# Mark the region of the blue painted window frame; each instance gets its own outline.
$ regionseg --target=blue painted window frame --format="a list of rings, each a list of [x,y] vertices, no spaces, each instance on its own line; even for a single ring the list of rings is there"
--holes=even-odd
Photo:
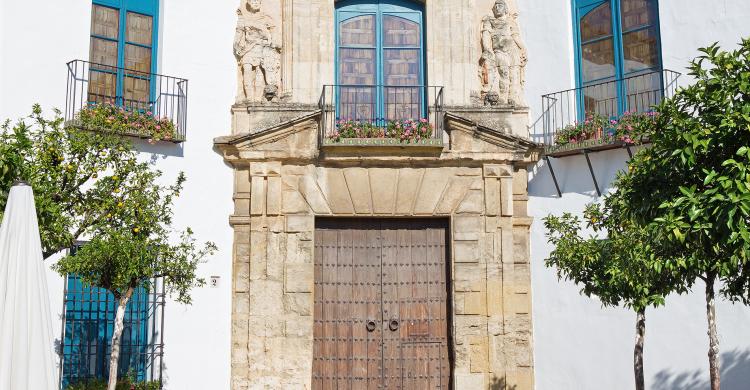
[[[92,0],[92,5],[96,5],[116,9],[119,11],[119,24],[118,39],[116,40],[90,33],[90,37],[101,39],[113,42],[117,41],[118,55],[117,67],[121,69],[125,69],[125,49],[126,43],[132,45],[143,47],[149,47],[133,42],[126,41],[126,24],[128,12],[135,13],[152,17],[152,30],[151,61],[150,72],[152,75],[157,73],[159,14],[160,0]],[[117,104],[123,104],[122,100],[124,97],[124,72],[118,69],[117,74],[116,91]],[[153,102],[155,94],[155,86],[152,77],[150,85],[150,102]]]
[[[625,31],[622,30],[621,11],[621,0],[571,0],[574,44],[575,79],[577,88],[582,88],[586,86],[607,80],[620,80],[635,75],[652,71],[661,71],[663,67],[662,51],[658,0],[648,0],[654,3],[655,17],[653,24],[642,26]],[[615,76],[584,82],[583,78],[582,49],[582,42],[580,26],[581,19],[599,6],[606,3],[610,3],[612,18],[612,33],[614,52]],[[657,38],[658,65],[652,68],[642,69],[626,74],[624,69],[623,34],[646,29],[655,27]],[[622,82],[617,82],[618,111],[621,115],[625,110],[625,98],[626,92]],[[583,110],[583,98],[582,93],[577,97],[579,110],[579,120],[586,116]]]
[[[334,59],[335,67],[335,84],[340,86],[339,73],[339,50],[347,47],[340,44],[340,26],[344,21],[364,15],[376,15],[375,35],[376,39],[376,86],[384,86],[384,68],[383,63],[384,51],[396,48],[383,46],[382,21],[384,15],[394,15],[418,23],[420,27],[420,45],[419,50],[420,68],[419,83],[416,87],[421,87],[422,92],[421,113],[422,118],[427,116],[426,96],[426,55],[425,46],[426,38],[424,8],[423,4],[414,1],[404,0],[347,0],[336,2],[335,19],[335,54]],[[378,88],[376,98],[376,118],[384,118],[384,103],[383,88]],[[339,98],[339,91],[336,87],[335,100],[338,106]],[[401,118],[405,119],[420,119],[418,118]],[[337,105],[337,114],[339,109]]]
[[[77,275],[68,275],[66,281],[65,310],[63,324],[63,343],[61,365],[61,387],[63,388],[79,380],[89,378],[100,378],[107,379],[109,375],[109,357],[117,305],[117,301],[112,293],[105,289],[85,285]],[[139,350],[150,343],[149,323],[150,307],[149,291],[140,286],[134,292],[127,306],[124,321],[125,328],[121,337],[121,353],[119,361],[118,375],[122,377],[131,374],[136,381],[149,380],[145,352]],[[69,253],[74,256],[80,245],[75,245]],[[134,329],[133,323],[139,324]]]

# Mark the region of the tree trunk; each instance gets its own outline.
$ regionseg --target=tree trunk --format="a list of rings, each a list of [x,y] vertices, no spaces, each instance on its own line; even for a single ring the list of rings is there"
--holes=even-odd
[[[716,327],[715,306],[715,295],[714,288],[715,276],[706,277],[706,305],[708,324],[708,332],[710,345],[708,354],[709,360],[711,390],[720,390],[720,367],[718,358],[719,352],[719,344]]]
[[[111,341],[111,352],[109,373],[108,390],[116,390],[118,375],[118,365],[120,353],[120,341],[124,326],[124,318],[127,305],[134,291],[134,290],[131,286],[120,299],[118,305],[115,320],[114,329]]]
[[[645,308],[637,310],[636,333],[636,337],[634,351],[634,362],[635,384],[636,390],[645,390],[644,371],[643,357],[645,336]]]

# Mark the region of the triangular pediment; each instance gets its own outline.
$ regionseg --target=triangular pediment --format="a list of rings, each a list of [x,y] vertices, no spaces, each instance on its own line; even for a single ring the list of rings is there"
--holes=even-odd
[[[502,116],[498,115],[499,119],[494,126],[486,125],[475,120],[449,111],[445,116],[446,128],[449,133],[451,142],[451,151],[458,153],[494,154],[510,154],[524,155],[538,153],[541,149],[540,145],[526,138],[514,134],[512,129],[521,125],[502,120]]]
[[[214,145],[224,156],[228,160],[252,160],[275,159],[313,159],[317,157],[318,151],[318,130],[321,111],[319,110],[266,128],[256,132],[239,134],[215,138]]]

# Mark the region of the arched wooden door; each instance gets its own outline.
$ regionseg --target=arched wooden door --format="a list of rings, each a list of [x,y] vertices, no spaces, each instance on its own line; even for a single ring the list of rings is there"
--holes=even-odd
[[[316,222],[315,241],[315,283],[313,389],[449,389],[450,374],[448,329],[447,224],[445,220],[357,219],[321,219]]]

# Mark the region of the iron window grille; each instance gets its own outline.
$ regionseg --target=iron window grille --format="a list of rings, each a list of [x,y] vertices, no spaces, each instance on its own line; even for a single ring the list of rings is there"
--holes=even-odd
[[[108,378],[109,366],[110,346],[117,306],[117,301],[111,293],[104,289],[85,285],[77,275],[67,275],[64,292],[60,346],[61,361],[59,375],[62,388],[82,380],[97,378],[104,379]],[[128,305],[124,322],[118,372],[118,376],[123,377],[128,375],[137,381],[163,381],[163,343],[165,291],[161,279],[154,279],[149,290],[139,286]],[[70,249],[73,256],[80,244]]]

